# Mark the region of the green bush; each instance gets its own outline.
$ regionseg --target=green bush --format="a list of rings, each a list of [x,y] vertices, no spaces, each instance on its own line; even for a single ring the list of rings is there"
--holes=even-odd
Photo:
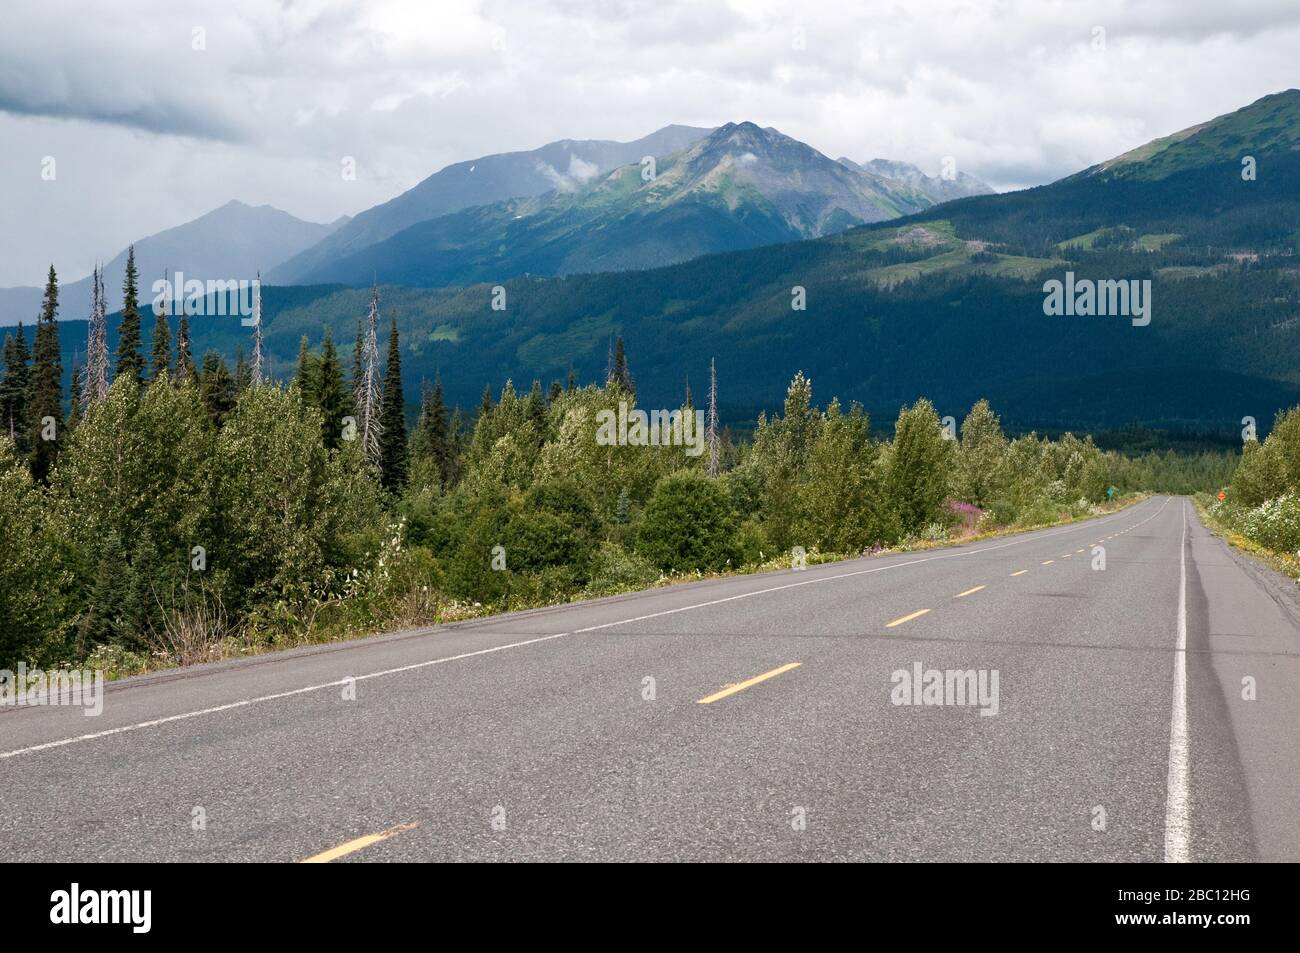
[[[689,470],[663,477],[657,482],[644,510],[638,533],[637,551],[654,564],[667,571],[717,571],[737,563],[740,555],[735,541],[733,520],[727,494],[713,481]]]
[[[646,588],[654,584],[660,577],[660,571],[647,559],[627,550],[614,542],[606,541],[600,545],[592,561],[587,589],[588,594],[595,596]]]
[[[593,546],[591,536],[560,515],[545,511],[518,510],[512,514],[507,525],[504,541],[508,559],[508,568],[514,571],[531,572],[558,566],[570,566],[578,576],[585,575],[587,565],[591,559]]]
[[[452,593],[460,598],[483,603],[492,603],[504,597],[509,587],[510,558],[507,529],[510,516],[508,501],[503,489],[490,485],[469,489],[462,485],[451,497],[445,519],[440,521],[440,529],[447,534],[446,555],[447,582]],[[493,569],[493,546],[506,547],[506,571]]]
[[[739,554],[739,561],[744,565],[755,565],[775,556],[775,548],[770,541],[761,521],[753,516],[741,522],[736,534],[736,542]]]

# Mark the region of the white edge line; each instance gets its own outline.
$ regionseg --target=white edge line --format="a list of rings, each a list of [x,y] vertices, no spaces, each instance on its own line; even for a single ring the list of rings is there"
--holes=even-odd
[[[1189,743],[1187,723],[1186,650],[1187,625],[1186,618],[1186,502],[1182,507],[1183,525],[1180,543],[1180,576],[1177,621],[1177,646],[1174,655],[1173,692],[1168,765],[1164,860],[1168,863],[1187,863],[1190,859],[1189,791],[1188,786],[1189,762]]]
[[[352,681],[360,681],[394,674],[552,640],[572,633],[565,632],[540,637],[447,657],[440,658],[324,683],[238,701],[152,720],[67,738],[1,753],[0,760],[83,741],[87,741],[256,704],[345,685]]]
[[[351,681],[361,681],[391,675],[549,641],[571,635],[592,632],[691,610],[703,608],[786,589],[885,571],[932,561],[976,555],[1079,530],[1080,526],[1070,526],[1041,535],[1028,536],[993,546],[962,552],[941,554],[889,565],[795,582],[739,594],[719,599],[570,631],[547,635],[451,656],[434,659],[351,677]],[[345,685],[350,679],[346,678],[329,682],[237,701],[221,705],[62,739],[0,753],[0,760],[93,740],[271,701]],[[1149,517],[1133,527],[1142,525],[1159,514],[1170,501],[1171,496]],[[1117,513],[1101,521],[1122,515]]]

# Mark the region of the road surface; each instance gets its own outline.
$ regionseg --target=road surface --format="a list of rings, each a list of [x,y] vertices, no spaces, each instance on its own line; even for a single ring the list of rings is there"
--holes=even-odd
[[[1300,617],[1292,588],[1210,535],[1187,500],[1158,496],[1105,519],[957,547],[718,580],[127,680],[110,686],[99,718],[66,707],[0,710],[0,841],[8,861],[837,860],[1161,861],[1300,860]],[[935,684],[931,669],[941,674],[928,704],[904,704],[915,685]],[[964,671],[986,691],[963,699]]]

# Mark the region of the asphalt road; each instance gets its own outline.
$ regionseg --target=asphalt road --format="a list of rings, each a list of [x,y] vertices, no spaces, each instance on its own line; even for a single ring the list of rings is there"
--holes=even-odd
[[[128,680],[110,686],[99,718],[68,708],[7,708],[0,711],[0,855],[7,861],[791,860],[1156,861],[1300,860],[1300,614],[1294,588],[1211,537],[1185,499],[1160,497],[1100,520],[964,546],[707,582]],[[931,681],[940,672],[939,704],[904,704],[903,687]],[[984,678],[984,698],[960,698],[948,670]]]

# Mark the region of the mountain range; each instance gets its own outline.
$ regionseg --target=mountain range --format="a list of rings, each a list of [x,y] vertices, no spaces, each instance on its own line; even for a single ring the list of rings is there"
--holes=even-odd
[[[258,271],[314,245],[348,221],[346,217],[329,224],[307,222],[269,205],[250,206],[238,201],[232,201],[189,222],[134,242],[142,299],[147,300],[152,296],[146,293],[156,279],[179,271],[192,278],[252,278]],[[0,324],[33,323],[39,311],[43,293],[42,287],[0,288]],[[74,281],[60,281],[60,313],[64,319],[84,317],[91,308],[91,276]],[[120,302],[128,251],[124,249],[104,265],[104,285],[111,307]]]
[[[375,279],[396,284],[435,286],[534,274],[548,275],[655,267],[714,252],[819,236],[858,224],[914,212],[951,197],[989,190],[969,176],[950,182],[925,176],[913,166],[877,160],[878,170],[832,161],[815,149],[773,130],[742,122],[712,129],[673,124],[635,141],[561,140],[530,151],[485,156],[448,166],[391,200],[325,226],[308,223],[266,205],[254,209],[235,201],[193,221],[136,242],[137,264],[147,287],[164,268],[198,278],[250,278],[260,269],[267,284],[370,283]],[[0,324],[31,320],[40,305],[40,287],[0,289]],[[65,317],[77,317],[90,298],[88,278],[62,285]],[[120,289],[126,250],[106,265],[106,284],[112,301]]]
[[[1091,429],[1141,425],[1236,433],[1246,415],[1265,425],[1277,409],[1300,401],[1300,93],[1287,90],[1039,188],[1004,194],[969,196],[893,218],[838,230],[819,206],[766,200],[769,222],[798,223],[821,236],[717,253],[662,267],[541,277],[536,274],[442,287],[382,286],[382,311],[399,317],[407,397],[416,400],[421,384],[441,372],[449,402],[472,408],[485,384],[563,379],[572,368],[582,382],[603,378],[611,338],[623,336],[643,406],[674,406],[689,378],[698,392],[716,358],[722,408],[732,421],[780,404],[784,381],[803,369],[822,396],[862,401],[880,422],[892,419],[899,405],[924,394],[958,418],[978,397],[989,397],[1011,428]],[[326,324],[340,343],[352,341],[369,289],[332,284],[265,289],[266,337],[275,374],[288,378],[302,334],[317,345]],[[1152,321],[1138,328],[1126,317],[1067,317],[1044,314],[1044,282],[1071,274],[1082,280],[1151,282]],[[692,166],[720,136],[767,137],[776,162],[786,145],[774,132],[740,124],[712,132],[660,163],[653,183],[630,184],[628,195],[647,194],[655,182],[684,209],[708,202],[691,196]],[[197,321],[195,347],[231,354],[248,339],[237,321]],[[619,184],[617,168],[570,191],[561,206],[580,209]],[[544,223],[558,199],[551,195],[528,216]],[[84,341],[84,326],[67,328],[65,351]],[[507,288],[506,311],[491,308],[495,283]],[[489,216],[490,205],[451,214]],[[651,202],[627,206],[653,219]]]
[[[485,383],[562,379],[572,366],[582,381],[603,376],[611,335],[624,337],[643,403],[667,407],[680,400],[688,376],[699,389],[716,357],[722,401],[735,420],[779,404],[783,382],[802,369],[822,395],[862,401],[879,419],[891,420],[899,404],[929,395],[944,413],[959,417],[979,396],[989,397],[1013,427],[1100,429],[1137,423],[1174,429],[1237,432],[1245,415],[1265,425],[1277,409],[1300,399],[1300,91],[1288,90],[1047,186],[1012,193],[967,197],[910,215],[804,240],[711,255],[652,270],[506,280],[508,310],[492,311],[490,284],[432,289],[387,287],[384,305],[400,314],[405,368],[412,396],[440,370],[451,401],[471,407]],[[317,341],[323,323],[347,341],[365,307],[365,289],[277,289],[268,334],[287,373],[302,333]],[[1128,317],[1063,317],[1044,314],[1044,282],[1069,272],[1084,280],[1151,281],[1152,321],[1136,327]],[[795,288],[803,288],[807,310],[793,309]],[[1242,175],[1247,155],[1257,174]]]
[[[357,214],[344,228],[267,272],[269,282],[277,284],[302,284],[306,275],[316,272],[332,260],[343,258],[390,237],[412,225],[475,206],[491,204],[510,199],[534,197],[550,191],[571,192],[615,168],[640,161],[644,157],[673,153],[708,135],[713,130],[681,125],[670,125],[642,138],[625,143],[607,140],[559,140],[533,150],[490,155],[449,165],[395,198]]]
[[[335,235],[293,260],[317,259],[315,267],[296,273],[296,283],[369,285],[376,276],[396,284],[433,287],[505,279],[523,274],[551,276],[660,267],[708,254],[823,236],[854,226],[911,214],[934,205],[945,189],[968,194],[989,189],[971,178],[952,183],[924,176],[913,167],[886,163],[890,171],[900,170],[906,178],[893,178],[869,169],[831,160],[813,148],[775,130],[744,122],[725,124],[678,151],[594,175],[581,185],[469,208],[418,223],[345,256],[321,259],[321,247],[339,242]],[[271,274],[272,281],[293,262]]]

